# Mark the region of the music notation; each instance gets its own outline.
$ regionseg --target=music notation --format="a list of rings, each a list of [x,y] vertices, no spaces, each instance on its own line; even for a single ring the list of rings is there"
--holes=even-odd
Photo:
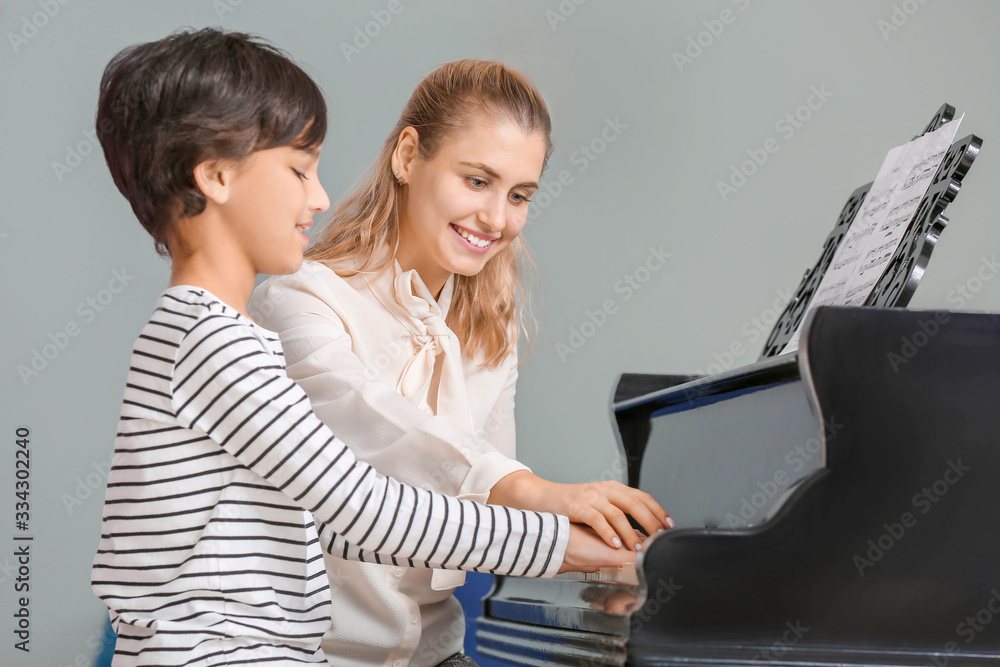
[[[870,290],[878,280],[877,274],[866,282],[856,286],[847,291],[844,297],[844,305],[852,306],[861,305],[867,297]]]
[[[896,240],[891,240],[871,250],[866,257],[858,271],[860,275],[877,268],[881,268],[892,256],[898,244]]]
[[[890,149],[860,208],[860,214],[851,225],[834,255],[807,308],[811,310],[820,305],[860,305],[866,301],[872,289],[891,260],[935,174],[955,137],[962,118],[960,117],[903,145]],[[798,350],[800,331],[796,330],[781,353]]]
[[[832,265],[832,270],[837,271],[853,266],[860,257],[860,253],[837,260]],[[839,281],[836,285],[842,285],[846,284],[846,279]],[[825,287],[823,291],[826,291]]]
[[[931,178],[936,171],[945,154],[945,150],[931,156],[915,165],[911,171],[909,176],[904,183],[902,189],[906,190],[924,180]]]
[[[887,207],[895,189],[891,188],[880,192],[871,196],[871,199],[867,206],[863,209],[864,213],[864,218],[873,218],[879,213]]]

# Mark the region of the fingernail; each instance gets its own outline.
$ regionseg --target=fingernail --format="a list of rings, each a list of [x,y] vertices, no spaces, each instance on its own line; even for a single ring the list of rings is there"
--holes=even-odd
[[[676,525],[673,519],[668,516],[667,518],[666,516],[665,522],[668,528],[672,528],[676,527]]]
[[[642,545],[641,543],[637,543],[635,546],[635,551],[638,552],[642,551]]]
[[[615,548],[621,548],[622,544],[620,539],[618,537],[614,537],[612,540],[612,544],[613,544]]]

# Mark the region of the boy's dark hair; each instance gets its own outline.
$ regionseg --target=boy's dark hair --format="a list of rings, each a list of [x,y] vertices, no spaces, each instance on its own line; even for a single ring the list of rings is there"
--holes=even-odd
[[[169,255],[167,232],[176,220],[202,213],[207,202],[194,181],[193,170],[202,161],[218,158],[241,160],[258,150],[290,145],[300,149],[318,147],[325,137],[327,124],[325,99],[316,83],[280,49],[252,35],[209,29],[180,31],[158,41],[131,46],[118,53],[107,66],[102,78],[95,126],[114,182],[130,203],[142,226],[153,236],[158,254]]]

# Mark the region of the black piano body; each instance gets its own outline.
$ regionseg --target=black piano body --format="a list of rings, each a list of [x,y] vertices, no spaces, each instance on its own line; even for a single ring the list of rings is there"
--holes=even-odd
[[[544,581],[499,577],[478,621],[477,649],[485,664],[544,665],[773,665],[984,666],[1000,662],[1000,315],[877,308],[819,307],[807,318],[799,351],[710,378],[622,375],[613,404],[614,419],[628,465],[629,482],[654,494],[680,524],[651,540],[636,569],[637,584],[610,583],[593,577]]]

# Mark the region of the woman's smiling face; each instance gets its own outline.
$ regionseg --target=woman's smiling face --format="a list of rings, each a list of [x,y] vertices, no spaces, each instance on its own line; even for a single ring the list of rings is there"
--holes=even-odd
[[[474,275],[481,271],[488,260],[508,246],[520,233],[526,221],[529,200],[537,189],[547,150],[547,143],[543,135],[536,132],[526,133],[517,125],[506,120],[492,120],[480,115],[476,121],[445,138],[434,157],[425,159],[419,155],[417,131],[410,127],[402,132],[393,159],[399,178],[405,182],[400,203],[399,244],[396,258],[403,270],[415,269],[433,294],[438,292],[450,274]]]

